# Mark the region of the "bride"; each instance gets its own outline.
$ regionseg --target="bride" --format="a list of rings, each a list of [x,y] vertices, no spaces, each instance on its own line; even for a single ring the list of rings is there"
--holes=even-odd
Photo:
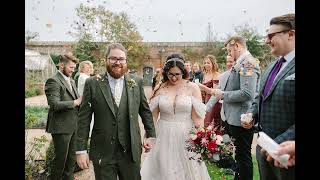
[[[200,162],[196,160],[191,160],[188,158],[195,155],[185,149],[189,131],[193,127],[203,127],[205,112],[205,106],[201,101],[201,93],[199,87],[195,84],[187,80],[188,74],[184,67],[184,62],[183,57],[178,54],[173,54],[167,58],[167,59],[163,69],[163,83],[162,83],[156,87],[150,101],[150,108],[152,112],[154,121],[156,125],[156,131],[157,137],[154,145],[150,152],[147,155],[142,165],[141,172],[141,176],[142,180],[210,180],[207,168],[204,162]]]

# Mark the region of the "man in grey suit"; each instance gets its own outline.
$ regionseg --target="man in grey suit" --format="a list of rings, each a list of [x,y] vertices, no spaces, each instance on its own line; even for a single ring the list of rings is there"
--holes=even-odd
[[[290,140],[295,140],[295,14],[288,14],[281,16],[272,18],[270,22],[270,27],[265,42],[271,46],[271,53],[279,58],[268,66],[261,80],[260,91],[247,114],[253,118],[255,123],[259,125],[264,132],[278,143]],[[267,162],[264,151],[261,151],[261,147],[257,145],[256,153],[259,166],[260,178],[262,180],[280,180],[295,179],[294,167],[290,167],[285,169],[274,167],[273,163]],[[244,124],[244,128],[251,128],[252,124]]]
[[[53,167],[52,172],[50,176],[50,180],[73,180],[74,178],[73,174],[74,170],[75,160],[75,145],[76,133],[78,118],[78,114],[79,106],[81,102],[75,83],[71,78],[71,76],[78,61],[70,54],[66,54],[61,57],[59,64],[59,71],[52,77],[47,80],[45,86],[45,92],[47,99],[49,107],[48,117],[46,131],[52,135],[52,139],[54,144],[54,148],[55,156],[53,160]]]
[[[226,120],[230,135],[235,139],[236,153],[235,157],[238,167],[235,179],[248,180],[253,180],[253,168],[251,152],[251,147],[253,136],[253,129],[246,129],[241,126],[240,118],[243,113],[247,112],[251,105],[257,91],[260,77],[260,69],[258,60],[253,57],[247,49],[245,38],[238,36],[232,36],[225,43],[225,47],[227,48],[228,54],[236,60],[235,64],[232,68],[224,84],[221,84],[221,89],[212,89],[214,96],[218,99],[223,99],[223,107]]]
[[[147,151],[151,149],[152,143],[148,137],[155,137],[155,128],[153,122],[152,114],[149,108],[147,100],[145,96],[142,79],[131,74],[127,74],[127,51],[121,44],[113,43],[108,46],[105,63],[107,71],[99,76],[88,78],[85,83],[83,97],[83,101],[80,108],[77,144],[77,164],[83,169],[89,168],[89,158],[93,163],[96,180],[117,180],[117,176],[121,180],[140,180],[140,164],[141,160],[142,146],[138,116],[139,114],[146,131],[146,141],[144,141],[144,147]],[[94,122],[90,144],[89,156],[87,154],[87,145],[92,114],[94,114]]]

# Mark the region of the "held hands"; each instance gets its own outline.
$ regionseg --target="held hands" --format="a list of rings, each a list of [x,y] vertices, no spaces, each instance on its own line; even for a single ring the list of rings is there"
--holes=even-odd
[[[145,149],[145,151],[146,153],[150,151],[155,143],[156,139],[156,138],[151,137],[149,138],[145,138],[144,140],[144,144],[143,145]]]
[[[74,102],[74,106],[80,106],[80,105],[82,101],[82,96],[77,99],[72,102]]]
[[[77,163],[81,169],[88,169],[89,167],[89,158],[87,153],[82,153],[84,154],[76,154],[76,159]]]
[[[253,114],[251,113],[245,113],[247,114],[242,114],[241,117],[241,121],[240,119],[242,127],[246,129],[250,129],[253,125],[254,123],[253,118]]]
[[[224,92],[222,90],[218,89],[211,89],[211,92],[213,95],[214,96],[218,99],[219,99],[219,100],[223,98],[224,94]]]

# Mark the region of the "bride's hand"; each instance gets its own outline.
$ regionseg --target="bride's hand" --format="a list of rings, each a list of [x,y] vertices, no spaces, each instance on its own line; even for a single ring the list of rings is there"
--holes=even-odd
[[[144,145],[143,145],[145,149],[145,151],[146,153],[150,151],[155,143],[155,141],[156,139],[151,137],[149,138],[145,138],[144,141]]]

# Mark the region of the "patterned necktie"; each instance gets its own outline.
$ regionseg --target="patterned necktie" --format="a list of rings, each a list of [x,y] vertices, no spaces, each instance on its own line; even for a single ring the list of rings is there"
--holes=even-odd
[[[263,96],[266,97],[272,86],[274,80],[280,70],[282,65],[286,60],[285,60],[284,57],[280,58],[277,62],[269,75],[268,79],[263,92]]]
[[[120,79],[117,79],[115,80],[116,84],[115,82],[114,94],[114,98],[117,105],[119,107],[120,102],[121,98],[121,90],[120,83]]]

